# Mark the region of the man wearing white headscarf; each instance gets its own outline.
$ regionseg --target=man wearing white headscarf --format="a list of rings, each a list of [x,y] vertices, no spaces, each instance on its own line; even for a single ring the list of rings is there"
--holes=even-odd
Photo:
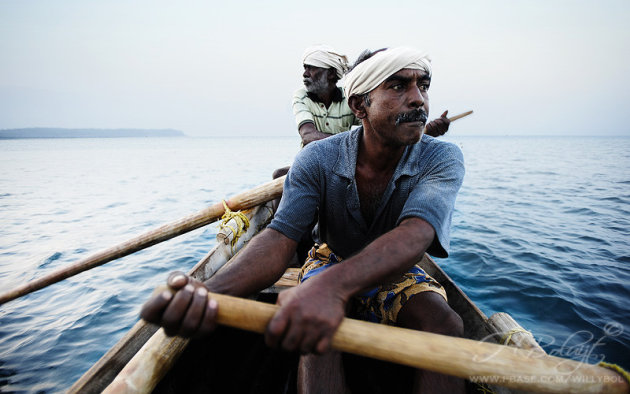
[[[268,345],[302,353],[298,374],[300,392],[343,392],[347,389],[340,353],[330,350],[333,335],[347,311],[351,317],[446,335],[462,336],[463,320],[448,306],[445,290],[416,263],[427,253],[439,257],[447,257],[450,244],[450,226],[456,197],[464,176],[463,155],[456,145],[423,135],[429,109],[428,93],[432,72],[428,57],[421,52],[406,48],[394,48],[366,54],[345,78],[349,106],[363,126],[308,145],[298,153],[285,181],[283,196],[272,222],[239,253],[228,266],[203,284],[181,273],[171,276],[167,282],[176,295],[166,292],[153,297],[143,306],[142,318],[163,326],[167,334],[190,336],[210,332],[215,324],[218,303],[206,300],[208,291],[243,296],[250,295],[271,285],[282,276],[294,255],[299,240],[309,227],[314,216],[318,218],[318,239],[300,273],[300,285],[278,294],[278,310],[267,326],[265,337]],[[463,393],[463,380],[418,369],[415,375],[414,392]],[[388,392],[388,375],[362,373],[363,388],[350,387],[358,393],[384,382],[381,391]]]
[[[348,106],[347,101],[342,89],[337,87],[337,83],[343,76],[348,69],[347,58],[331,47],[326,45],[318,45],[305,49],[302,59],[304,68],[303,79],[304,86],[296,91],[293,96],[292,106],[300,136],[304,145],[350,129],[354,125],[359,123]]]

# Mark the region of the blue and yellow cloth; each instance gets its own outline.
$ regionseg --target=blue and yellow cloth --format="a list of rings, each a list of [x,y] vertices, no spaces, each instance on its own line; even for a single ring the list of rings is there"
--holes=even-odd
[[[407,301],[416,294],[427,291],[432,291],[439,294],[447,301],[445,289],[433,278],[424,271],[419,265],[416,265],[393,282],[377,287],[355,297],[356,301],[356,310],[352,312],[363,320],[390,325],[394,325],[397,319],[398,314]],[[299,284],[303,282],[332,266],[342,262],[341,258],[334,254],[326,244],[316,245],[311,249],[298,277]]]

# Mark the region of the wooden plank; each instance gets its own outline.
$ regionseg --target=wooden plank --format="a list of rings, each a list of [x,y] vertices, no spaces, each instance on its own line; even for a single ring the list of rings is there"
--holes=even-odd
[[[494,331],[498,334],[499,343],[510,346],[514,346],[519,348],[533,351],[542,354],[547,354],[538,343],[530,332],[526,330],[512,318],[509,314],[502,312],[497,312],[491,316],[488,320],[489,325],[493,327]]]

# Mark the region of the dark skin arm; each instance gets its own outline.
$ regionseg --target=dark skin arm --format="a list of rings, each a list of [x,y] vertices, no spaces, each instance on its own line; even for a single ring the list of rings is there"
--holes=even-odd
[[[216,301],[207,299],[208,291],[237,296],[247,296],[272,285],[284,273],[297,246],[296,242],[274,230],[266,229],[251,240],[249,244],[227,265],[209,280],[204,283],[195,280],[181,272],[173,272],[166,281],[171,291],[165,290],[156,293],[143,305],[140,315],[145,320],[163,327],[167,335],[189,337],[206,335],[216,327],[215,319],[218,306]]]
[[[419,260],[434,239],[435,233],[431,225],[420,218],[410,218],[403,221],[399,226],[378,238],[356,255],[326,270],[296,287],[280,293],[277,304],[282,307],[274,316],[267,328],[266,341],[269,346],[280,346],[288,351],[298,350],[304,353],[323,353],[330,349],[332,337],[344,317],[346,304],[352,296],[382,283],[405,272]]]
[[[425,133],[433,137],[438,137],[444,135],[448,131],[450,123],[449,119],[447,118],[448,110],[447,110],[438,118],[433,120],[427,124],[425,129]]]
[[[326,138],[331,136],[331,134],[321,132],[316,129],[314,123],[310,122],[306,122],[299,127],[298,131],[301,137],[303,146],[304,145],[305,147],[308,143]]]
[[[431,225],[419,218],[410,218],[403,221],[399,226],[378,238],[356,255],[310,279],[299,286],[282,292],[278,298],[279,310],[269,323],[265,336],[267,344],[274,347],[280,346],[289,351],[324,353],[330,348],[333,335],[344,317],[346,305],[350,297],[406,271],[418,261],[436,236]],[[207,290],[234,295],[246,295],[271,285],[282,275],[297,245],[294,241],[273,230],[267,229],[253,240],[238,256],[236,261],[227,266],[205,284],[195,281],[180,273],[170,276],[168,284],[176,292],[174,296],[167,291],[156,294],[143,306],[141,317],[150,322],[163,326],[168,335],[192,336],[204,335],[214,330],[217,305],[213,300],[207,301]]]

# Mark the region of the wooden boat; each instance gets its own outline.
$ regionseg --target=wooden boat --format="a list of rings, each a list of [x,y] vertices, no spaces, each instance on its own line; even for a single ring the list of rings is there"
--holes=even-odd
[[[297,360],[299,355],[283,353],[266,348],[260,335],[222,326],[210,338],[194,341],[186,347],[187,341],[165,337],[155,326],[139,321],[127,334],[69,389],[70,393],[79,392],[84,393],[101,392],[114,381],[115,377],[150,338],[157,342],[164,342],[162,346],[172,350],[165,353],[164,370],[173,364],[172,368],[156,385],[155,392],[275,392],[294,392]],[[507,314],[495,314],[489,320],[484,314],[429,256],[425,255],[420,264],[428,273],[439,281],[445,288],[452,308],[462,317],[465,323],[465,336],[470,339],[499,342],[506,332],[513,332],[507,340],[510,345],[525,348],[544,353],[529,333],[522,329]],[[233,227],[226,227],[217,235],[222,241],[190,271],[191,275],[201,280],[209,278],[244,244],[269,221],[272,215],[269,206],[265,205],[246,212],[252,225],[232,247],[235,232]],[[387,371],[386,376],[399,375],[396,381],[399,386],[388,384],[386,392],[397,392],[410,382],[411,369],[397,366],[386,362],[372,361],[348,354],[346,364],[350,385],[354,384],[357,392],[363,392],[370,387],[374,393],[385,389],[382,384],[361,377],[365,368],[374,368]],[[276,284],[259,295],[258,299],[273,303],[278,292],[296,284],[297,272],[295,268],[288,270]],[[510,392],[505,389],[495,388],[494,392]]]
[[[546,355],[529,334],[505,314],[495,314],[489,320],[440,268],[426,254],[421,262],[426,271],[444,285],[452,308],[464,319],[466,339],[451,337],[348,319],[344,319],[333,337],[333,348],[351,354],[344,358],[344,367],[349,385],[356,392],[404,392],[412,372],[409,367],[422,368],[471,379],[498,377],[497,384],[519,390],[546,392],[588,392],[627,393],[630,387],[619,371]],[[70,388],[68,392],[274,392],[290,393],[295,391],[297,355],[271,350],[263,345],[262,336],[240,330],[262,332],[277,309],[273,304],[278,291],[295,284],[295,270],[289,270],[281,280],[258,296],[264,303],[217,294],[211,295],[219,300],[218,322],[238,329],[221,327],[209,338],[193,341],[177,337],[167,337],[162,330],[140,321],[128,333]],[[230,217],[220,234],[221,242],[192,269],[191,275],[201,280],[207,279],[230,259],[243,244],[266,225],[272,214],[266,203],[281,195],[283,179],[279,178],[172,223],[165,225],[93,255],[65,268],[0,295],[1,304],[70,276],[210,223],[231,211],[227,208],[250,210]],[[392,365],[392,361],[409,366],[405,368]],[[494,388],[495,393],[511,392],[500,388]],[[249,220],[250,225],[245,232],[242,224]],[[470,384],[472,392],[480,387]],[[512,346],[502,346],[495,342],[505,343]],[[375,361],[361,356],[379,359]]]

